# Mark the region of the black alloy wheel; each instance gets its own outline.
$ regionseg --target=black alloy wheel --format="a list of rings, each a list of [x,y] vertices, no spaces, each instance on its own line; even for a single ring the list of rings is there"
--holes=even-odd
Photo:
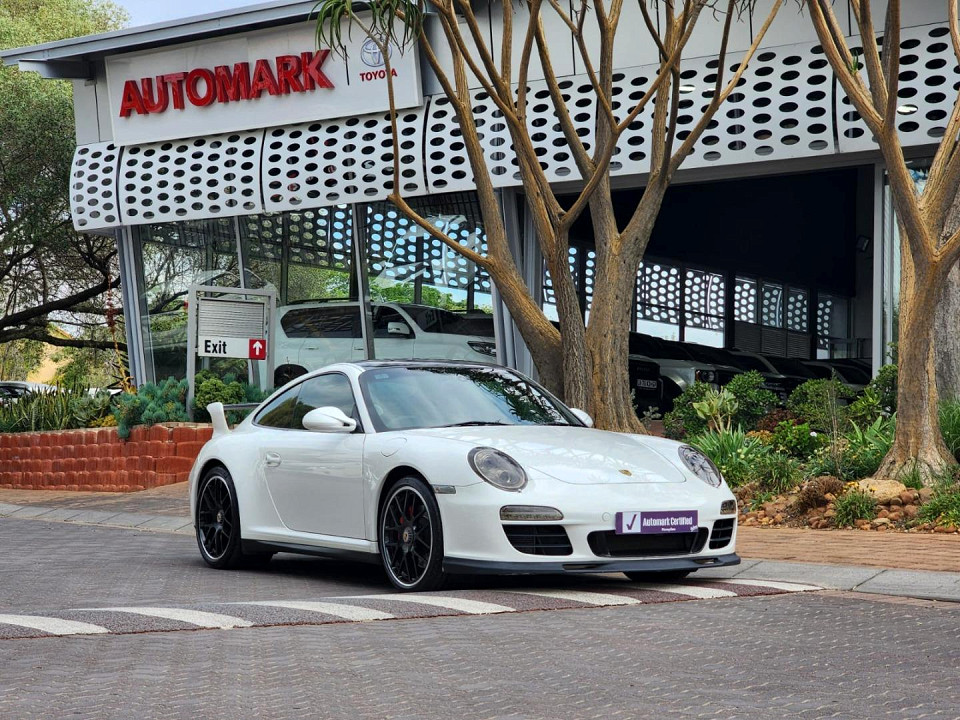
[[[196,529],[197,540],[201,555],[205,562],[212,567],[222,569],[236,567],[242,564],[253,564],[268,561],[272,553],[245,556],[242,552],[239,512],[234,484],[228,471],[222,467],[214,467],[207,471],[201,480],[197,498]]]
[[[439,508],[433,495],[424,481],[412,475],[403,479],[390,488],[380,512],[379,530],[381,555],[388,577],[395,587],[404,591],[425,591],[439,588],[445,579],[442,571],[443,547]]]

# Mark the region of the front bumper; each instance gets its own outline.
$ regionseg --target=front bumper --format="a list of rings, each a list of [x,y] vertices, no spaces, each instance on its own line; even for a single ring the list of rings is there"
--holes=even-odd
[[[720,504],[734,497],[727,487],[710,488],[698,480],[676,483],[630,483],[604,485],[570,485],[530,473],[531,483],[520,493],[507,493],[483,482],[457,487],[456,494],[437,494],[443,524],[445,567],[449,572],[544,573],[694,570],[736,563],[736,515],[720,515]],[[590,533],[614,531],[616,511],[695,510],[699,512],[699,524],[709,538],[693,552],[626,555],[619,552],[610,554],[595,552],[590,542]],[[569,539],[570,553],[562,555],[535,554],[518,550],[507,537],[505,526],[527,523],[500,520],[500,508],[505,505],[530,505],[556,508],[564,515],[562,520],[532,524],[561,526]],[[734,520],[729,542],[710,548],[710,540],[715,522],[721,520]]]
[[[461,558],[445,557],[443,564],[444,572],[454,574],[495,574],[499,575],[613,573],[618,572],[654,572],[687,571],[736,565],[741,562],[739,555],[733,553],[709,557],[702,556],[635,560],[627,559],[602,560],[582,562],[558,561],[536,562],[484,561]]]

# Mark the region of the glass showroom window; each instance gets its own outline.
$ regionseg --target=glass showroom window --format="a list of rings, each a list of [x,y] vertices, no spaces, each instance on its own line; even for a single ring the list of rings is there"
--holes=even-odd
[[[196,284],[236,287],[240,280],[234,219],[230,218],[137,226],[133,231],[139,253],[139,303],[147,380],[159,381],[169,377],[184,378],[186,373],[187,349],[187,313],[186,302],[189,285]],[[235,371],[245,371],[245,364],[241,361]]]
[[[721,273],[687,267],[684,271],[685,278],[684,287],[684,341],[717,347],[724,347],[725,278]]]
[[[371,298],[375,355],[379,359],[445,359],[493,362],[495,358],[494,327],[492,313],[491,281],[486,272],[406,218],[390,203],[380,202],[360,206],[367,256],[367,272]],[[473,193],[454,193],[409,201],[412,207],[447,236],[482,254],[486,252],[486,239],[478,205]]]
[[[298,376],[331,363],[364,359],[359,297],[352,259],[353,208],[347,204],[338,206],[245,217],[239,223],[246,286],[253,288],[273,288],[277,292],[276,343],[274,350],[274,386],[279,386]]]
[[[681,268],[663,263],[651,261],[645,261],[640,264],[637,275],[636,292],[636,331],[670,340],[682,340],[680,331],[681,295]]]

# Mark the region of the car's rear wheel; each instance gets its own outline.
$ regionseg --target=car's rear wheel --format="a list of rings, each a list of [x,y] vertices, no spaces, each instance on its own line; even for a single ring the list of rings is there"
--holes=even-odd
[[[678,570],[676,571],[633,571],[624,573],[629,579],[635,582],[646,582],[650,583],[675,581],[683,579],[695,571],[691,570]]]
[[[403,591],[425,591],[439,588],[445,579],[442,569],[443,555],[443,542],[439,507],[427,484],[415,475],[404,478],[390,488],[381,507],[378,526],[382,561],[388,577],[394,586]]]
[[[243,555],[239,511],[234,483],[230,474],[224,467],[216,466],[207,471],[201,480],[197,497],[196,534],[201,556],[208,565],[219,570],[241,566],[261,566],[270,560],[273,553],[268,552]]]

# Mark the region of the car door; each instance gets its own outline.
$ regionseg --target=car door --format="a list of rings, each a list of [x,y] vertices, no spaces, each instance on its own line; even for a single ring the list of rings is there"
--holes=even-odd
[[[328,406],[337,407],[349,416],[359,419],[351,383],[343,373],[328,373],[307,379],[290,391],[296,391],[295,402],[290,406],[290,400],[273,412],[268,406],[257,420],[259,424],[274,422],[284,427],[263,427],[262,432],[267,433],[261,445],[261,456],[266,484],[283,524],[294,531],[363,539],[365,533],[362,476],[364,437],[361,427],[354,433],[328,433],[307,431],[302,425],[303,416],[312,409]]]

